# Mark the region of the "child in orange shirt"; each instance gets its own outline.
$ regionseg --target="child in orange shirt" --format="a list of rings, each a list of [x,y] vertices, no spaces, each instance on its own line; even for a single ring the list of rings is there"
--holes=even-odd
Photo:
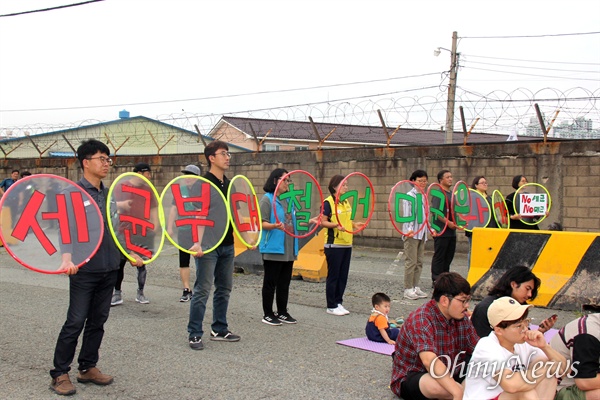
[[[373,308],[365,329],[367,337],[370,340],[378,342],[385,342],[394,345],[399,332],[399,328],[390,328],[388,317],[391,305],[391,300],[385,293],[377,293],[372,296],[372,302]]]

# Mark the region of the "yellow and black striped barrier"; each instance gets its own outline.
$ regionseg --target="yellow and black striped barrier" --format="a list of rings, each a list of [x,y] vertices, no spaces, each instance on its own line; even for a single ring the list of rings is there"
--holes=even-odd
[[[321,282],[325,280],[327,276],[327,265],[324,253],[324,239],[325,229],[319,229],[318,232],[310,237],[299,240],[299,250],[298,259],[294,262],[293,273],[293,277],[300,278],[307,281],[316,282]],[[262,258],[258,250],[251,251],[237,240],[235,242],[235,258],[234,263],[236,268],[242,269],[246,273],[263,273],[263,267]]]
[[[511,267],[521,265],[529,267],[535,275],[541,279],[541,285],[536,299],[532,301],[533,305],[568,310],[579,310],[586,305],[600,306],[600,234],[580,232],[515,230],[477,228],[473,230],[471,256],[471,265],[469,270],[468,279],[473,288],[472,292],[475,298],[485,297],[492,286]]]

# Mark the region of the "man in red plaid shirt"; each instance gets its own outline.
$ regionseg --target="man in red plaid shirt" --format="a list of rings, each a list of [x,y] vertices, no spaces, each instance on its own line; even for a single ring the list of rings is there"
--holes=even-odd
[[[432,299],[411,313],[402,326],[397,339],[393,356],[393,364],[391,388],[396,395],[406,400],[443,399],[461,399],[464,389],[461,383],[467,371],[467,364],[479,338],[468,316],[468,306],[470,299],[470,284],[461,276],[454,272],[440,274],[436,281]]]

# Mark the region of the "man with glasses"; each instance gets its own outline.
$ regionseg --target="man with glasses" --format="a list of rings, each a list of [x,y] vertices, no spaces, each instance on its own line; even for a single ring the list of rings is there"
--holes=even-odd
[[[428,297],[426,293],[419,288],[419,284],[422,270],[425,245],[427,238],[427,229],[423,226],[426,222],[419,223],[416,218],[414,220],[404,224],[404,231],[408,232],[406,236],[403,235],[404,251],[406,257],[404,277],[404,298],[414,300]],[[422,170],[416,170],[411,175],[410,180],[421,189],[423,193],[426,193],[428,184],[428,176],[426,171]],[[410,215],[412,205],[410,201],[403,201],[404,215]],[[415,186],[407,194],[415,199],[420,193]],[[423,201],[421,213],[425,216],[425,205]]]
[[[433,299],[418,308],[410,314],[402,326],[397,338],[393,358],[392,378],[390,387],[396,395],[406,400],[440,399],[461,398],[463,394],[463,387],[460,382],[465,378],[459,374],[462,366],[467,363],[478,340],[478,336],[467,316],[471,288],[469,283],[461,276],[454,272],[447,272],[439,275],[433,291]]]
[[[567,369],[566,358],[549,345],[541,332],[529,329],[528,311],[531,305],[522,305],[512,297],[506,296],[494,301],[488,310],[488,318],[493,329],[489,336],[482,338],[476,346],[471,359],[467,373],[464,400],[495,399],[503,400],[514,399],[554,399],[558,379]]]
[[[70,366],[73,360],[79,337],[83,329],[83,339],[78,357],[79,369],[76,380],[81,383],[93,383],[97,385],[110,385],[113,381],[113,377],[102,373],[96,366],[99,359],[99,350],[104,334],[104,324],[108,319],[112,294],[117,278],[120,256],[116,245],[111,237],[108,222],[104,217],[106,213],[106,201],[108,190],[101,181],[107,176],[112,161],[109,157],[109,149],[105,144],[93,138],[82,143],[77,150],[77,157],[83,170],[83,177],[76,184],[82,188],[92,197],[99,207],[104,224],[104,233],[101,244],[95,254],[85,265],[78,269],[71,260],[73,248],[70,253],[67,246],[60,246],[63,253],[60,269],[64,269],[69,277],[69,306],[66,319],[58,338],[54,355],[54,368],[50,372],[52,379],[50,388],[59,395],[73,395],[76,391],[69,377]],[[143,265],[143,261],[137,255],[134,266]]]
[[[202,340],[203,330],[202,326],[208,298],[214,281],[215,290],[213,296],[213,320],[211,326],[210,340],[217,341],[236,342],[240,340],[240,336],[231,333],[228,328],[227,315],[229,299],[233,284],[234,250],[233,228],[230,223],[227,234],[219,246],[208,254],[204,254],[197,243],[190,250],[198,250],[194,256],[196,260],[196,277],[190,307],[190,313],[188,325],[189,345],[193,350],[201,350],[205,347]],[[223,173],[228,169],[231,156],[227,145],[224,141],[215,140],[207,145],[203,151],[208,164],[209,170],[203,177],[216,185],[226,197],[230,181]]]

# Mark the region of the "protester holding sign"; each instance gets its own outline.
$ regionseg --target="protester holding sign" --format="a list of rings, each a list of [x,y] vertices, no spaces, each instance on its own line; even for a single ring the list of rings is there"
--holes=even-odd
[[[448,170],[440,170],[437,176],[438,181],[445,193],[445,203],[443,206],[443,215],[436,218],[435,222],[441,225],[446,224],[446,229],[440,234],[434,236],[434,252],[431,263],[432,287],[435,286],[435,282],[440,274],[444,272],[449,272],[454,256],[456,247],[456,232],[457,226],[450,216],[450,200],[452,197],[451,189],[453,181],[452,173]],[[434,204],[433,206],[439,206]]]
[[[324,200],[321,224],[326,229],[324,250],[328,267],[326,286],[327,313],[338,316],[346,315],[350,312],[343,307],[343,296],[347,283],[351,259],[353,236],[350,232],[355,230],[354,223],[351,218],[352,214],[351,206],[348,201],[338,202],[337,207],[337,215],[334,211],[336,199],[348,191],[347,183],[342,181],[346,178],[341,175],[334,175],[329,182],[328,189],[331,195]]]
[[[78,358],[79,370],[77,377],[78,382],[85,383],[90,382],[99,385],[110,385],[113,381],[113,377],[102,373],[96,366],[99,358],[99,350],[104,334],[104,325],[109,315],[111,298],[119,267],[119,252],[110,234],[106,218],[104,218],[104,236],[96,254],[83,266],[78,270],[71,260],[71,252],[67,252],[63,249],[61,269],[64,269],[69,276],[69,306],[66,319],[58,338],[54,355],[54,368],[50,372],[52,379],[50,388],[60,395],[71,395],[77,391],[69,379],[70,364],[73,360],[79,337],[83,329],[83,340]],[[83,171],[83,178],[76,183],[81,187],[94,199],[101,211],[102,216],[106,216],[106,200],[108,191],[101,181],[106,177],[112,161],[109,157],[110,151],[105,144],[92,138],[82,143],[77,150],[77,156]],[[135,262],[136,266],[144,264],[139,256]]]
[[[134,216],[138,218],[143,218],[145,206],[144,199],[121,189],[118,192],[119,196],[115,200],[126,202],[128,209],[127,216]],[[121,288],[124,277],[124,270],[127,259],[122,253],[120,263],[118,276],[111,302],[111,306],[115,306],[123,303],[122,292]],[[137,275],[138,287],[135,301],[141,304],[148,304],[150,300],[144,295],[144,290],[147,274],[147,270],[145,265],[137,267]],[[150,250],[155,251],[155,239],[156,233],[149,228],[145,234],[136,234],[132,235],[137,245]],[[133,167],[133,172],[137,173],[149,180],[152,176],[151,167],[146,163],[138,163]],[[151,191],[147,184],[141,179],[137,178],[132,178],[127,183],[150,194]],[[124,230],[130,229],[131,222],[121,222],[119,225],[119,235],[123,235]],[[158,203],[156,199],[151,197],[150,206],[153,210],[158,207]],[[155,219],[159,213],[155,212],[151,214]],[[156,219],[152,225],[158,226],[159,222]]]
[[[190,264],[191,254],[178,248],[179,258],[179,271],[183,289],[183,293],[179,300],[181,302],[187,302],[191,300],[192,294],[190,283]],[[177,240],[181,247],[188,249],[192,246],[191,233],[191,226],[181,226],[177,231]],[[170,209],[166,227],[169,235],[174,236],[173,228],[178,214],[174,199]],[[191,187],[199,182],[191,179],[184,179],[180,187],[182,197],[188,198]],[[201,176],[201,170],[197,165],[189,164],[181,171],[183,175]],[[186,203],[184,207],[188,211],[193,210],[193,203]]]
[[[506,203],[510,218],[510,229],[518,229],[539,230],[539,225],[527,224],[523,222],[524,217],[522,217],[519,213],[515,211],[515,203],[517,202],[516,195],[518,189],[522,186],[528,183],[528,181],[526,177],[522,175],[517,175],[513,177],[512,186],[516,191],[510,194],[506,198]],[[527,218],[533,222],[534,218]]]
[[[233,285],[234,253],[234,243],[233,228],[230,223],[224,238],[217,248],[209,253],[205,254],[200,247],[200,243],[194,245],[190,250],[195,251],[196,267],[196,278],[191,302],[188,327],[189,339],[189,346],[195,350],[201,350],[205,347],[202,340],[203,331],[202,327],[209,295],[214,284],[213,304],[210,340],[217,341],[236,342],[240,340],[240,336],[234,334],[228,330],[227,313],[230,296]],[[226,196],[228,191],[230,180],[223,174],[229,167],[231,156],[228,145],[224,141],[215,140],[207,145],[203,150],[210,170],[203,177],[213,183]]]
[[[475,190],[484,197],[487,202],[486,207],[490,208],[493,203],[492,197],[487,193],[488,188],[488,184],[487,179],[483,176],[476,176],[472,182],[471,188]],[[467,266],[470,267],[470,260],[472,240],[472,232],[466,230],[465,235],[468,239],[469,243],[468,258]],[[491,217],[486,227],[491,228],[498,228],[495,218]]]
[[[404,298],[413,300],[421,298],[426,298],[427,294],[419,288],[419,284],[422,270],[425,245],[427,238],[427,230],[422,228],[426,221],[419,223],[416,216],[413,221],[404,224],[403,230],[408,234],[401,236],[404,244],[404,251],[406,259],[404,277]],[[428,182],[428,176],[426,171],[422,170],[416,170],[411,175],[409,180],[417,185],[422,191],[426,190]],[[407,194],[415,199],[419,194],[417,189],[414,186]],[[407,201],[403,201],[403,207],[410,208],[413,206]],[[420,212],[425,216],[425,205],[422,203]],[[404,210],[404,215],[409,215],[411,210]]]
[[[287,310],[289,293],[294,261],[298,258],[298,239],[286,234],[284,224],[295,226],[295,219],[293,213],[288,212],[288,202],[284,199],[280,199],[280,195],[288,191],[289,177],[282,178],[289,172],[284,169],[278,168],[272,171],[263,187],[265,194],[259,203],[262,220],[262,227],[264,231],[259,246],[259,250],[262,255],[264,270],[264,276],[262,290],[263,317],[262,322],[269,325],[294,324],[298,321],[290,315]],[[277,313],[273,313],[273,302],[276,298]],[[278,202],[277,207],[273,207],[273,202]],[[278,218],[274,217],[277,211]]]

